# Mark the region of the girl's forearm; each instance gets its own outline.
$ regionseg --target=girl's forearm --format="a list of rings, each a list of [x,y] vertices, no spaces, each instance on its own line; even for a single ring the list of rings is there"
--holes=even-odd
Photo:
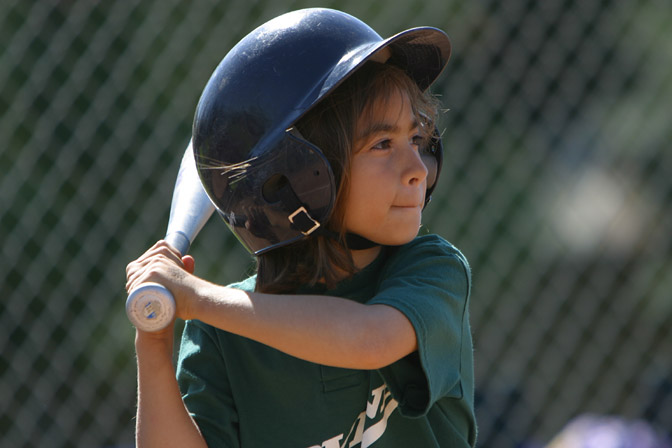
[[[136,347],[138,370],[138,405],[136,427],[136,444],[139,448],[156,447],[207,447],[196,424],[187,411],[182,400],[175,376],[175,372],[172,362],[172,344],[166,344],[161,341],[154,340],[151,335],[139,334],[136,340]]]
[[[257,341],[299,358],[312,362],[344,368],[365,369],[376,369],[390,364],[417,349],[417,341],[414,329],[409,321],[399,310],[383,305],[364,305],[351,300],[326,296],[290,295],[274,295],[246,292],[215,285],[202,281],[196,289],[197,300],[193,304],[191,318],[198,319],[216,327]]]

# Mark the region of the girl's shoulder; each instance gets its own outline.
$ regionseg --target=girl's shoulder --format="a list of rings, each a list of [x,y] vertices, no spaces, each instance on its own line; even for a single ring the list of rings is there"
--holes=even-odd
[[[442,237],[436,234],[427,234],[418,236],[408,243],[393,249],[392,258],[400,258],[424,256],[431,257],[441,257],[443,256],[456,257],[466,265],[468,266],[467,258],[463,254],[457,247]]]
[[[437,234],[427,234],[417,237],[405,245],[392,248],[385,263],[383,277],[396,276],[411,272],[423,277],[445,276],[449,272],[453,272],[466,279],[468,285],[471,280],[471,268],[467,259],[461,251],[454,245]]]
[[[381,276],[381,281],[387,285],[401,279],[413,279],[401,281],[417,286],[423,284],[437,286],[441,289],[448,291],[462,291],[462,296],[467,300],[470,293],[472,277],[471,269],[467,259],[457,247],[440,236],[433,234],[428,234],[417,237],[405,245],[396,247],[391,250]]]

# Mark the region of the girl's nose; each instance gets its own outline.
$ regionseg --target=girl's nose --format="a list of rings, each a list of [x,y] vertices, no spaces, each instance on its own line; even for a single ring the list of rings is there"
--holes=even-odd
[[[428,169],[423,160],[416,146],[408,144],[408,150],[402,151],[405,155],[404,165],[403,180],[405,184],[413,186],[423,182],[427,177],[428,173]]]

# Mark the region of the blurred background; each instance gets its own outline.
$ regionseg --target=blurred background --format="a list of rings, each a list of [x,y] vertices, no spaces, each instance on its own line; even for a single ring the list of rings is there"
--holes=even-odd
[[[288,10],[318,5],[341,9],[364,20],[385,37],[412,26],[431,25],[446,30],[454,42],[454,56],[435,90],[448,110],[441,116],[446,153],[441,182],[426,213],[425,226],[456,244],[470,260],[474,277],[471,317],[475,346],[479,447],[513,447],[574,446],[560,441],[575,421],[620,419],[622,428],[638,428],[663,439],[672,428],[672,103],[672,4],[667,0],[413,0],[291,1],[287,0],[35,1],[3,0],[0,4],[0,295],[0,445],[10,447],[120,447],[133,445],[135,393],[134,331],[124,315],[125,265],[164,234],[177,166],[188,141],[195,106],[209,75],[230,47],[256,26]],[[216,216],[208,223],[192,248],[199,275],[224,284],[249,274],[251,259]],[[597,444],[590,447],[650,446]]]

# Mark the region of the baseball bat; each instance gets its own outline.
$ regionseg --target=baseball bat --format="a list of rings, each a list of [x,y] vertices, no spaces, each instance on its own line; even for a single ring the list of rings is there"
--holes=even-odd
[[[172,196],[169,219],[165,240],[183,255],[187,253],[193,240],[213,213],[214,207],[204,190],[197,171],[191,140],[182,159]],[[127,298],[126,305],[126,312],[129,319],[134,326],[142,331],[153,332],[158,331],[164,328],[173,320],[175,312],[175,299],[168,289],[157,283],[148,282],[138,286],[131,291]]]

